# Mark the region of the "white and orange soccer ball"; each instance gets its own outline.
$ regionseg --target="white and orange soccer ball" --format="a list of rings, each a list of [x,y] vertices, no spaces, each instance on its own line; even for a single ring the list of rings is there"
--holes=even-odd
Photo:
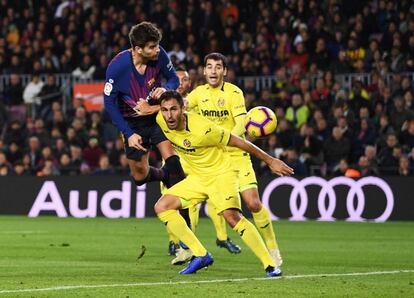
[[[248,111],[246,118],[246,122],[245,126],[247,134],[253,137],[258,138],[267,136],[271,134],[276,130],[277,124],[277,120],[276,116],[272,110],[266,107],[262,106],[257,106]]]

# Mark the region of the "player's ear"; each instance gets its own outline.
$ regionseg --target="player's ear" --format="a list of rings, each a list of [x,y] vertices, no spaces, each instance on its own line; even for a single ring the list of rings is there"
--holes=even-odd
[[[203,75],[206,76],[206,67],[203,67]]]
[[[223,75],[226,76],[227,74],[227,68],[224,68]]]

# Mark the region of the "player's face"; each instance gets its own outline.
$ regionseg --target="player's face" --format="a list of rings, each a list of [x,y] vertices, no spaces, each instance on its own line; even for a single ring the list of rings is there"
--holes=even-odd
[[[209,85],[213,87],[217,87],[223,83],[224,79],[224,77],[227,73],[227,69],[223,67],[223,61],[219,60],[208,59],[206,62],[206,66],[204,68],[204,75]]]
[[[141,55],[144,59],[149,60],[157,60],[159,55],[160,49],[159,43],[155,42],[147,42],[144,47],[145,48],[139,48],[138,46],[139,55]]]
[[[180,82],[179,88],[178,86],[177,91],[178,92],[183,96],[187,94],[189,90],[191,85],[188,72],[186,71],[181,71],[181,70],[176,72]]]
[[[160,104],[160,109],[164,119],[166,122],[169,129],[174,130],[182,130],[184,125],[183,120],[183,114],[184,110],[183,109],[179,104],[176,99],[172,98],[171,99],[162,101],[161,106]]]

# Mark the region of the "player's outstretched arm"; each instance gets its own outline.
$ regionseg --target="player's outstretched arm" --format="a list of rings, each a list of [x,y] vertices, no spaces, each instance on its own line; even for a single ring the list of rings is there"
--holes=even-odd
[[[252,143],[232,134],[231,135],[228,144],[230,146],[237,147],[253,155],[263,161],[268,165],[272,172],[280,176],[289,176],[295,173],[292,168],[291,168],[282,161],[269,155],[261,149]]]

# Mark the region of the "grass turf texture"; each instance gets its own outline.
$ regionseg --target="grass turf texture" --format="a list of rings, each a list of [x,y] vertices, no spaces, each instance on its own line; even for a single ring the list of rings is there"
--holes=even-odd
[[[264,271],[260,263],[234,232],[229,229],[230,237],[244,249],[240,255],[230,255],[226,250],[216,247],[214,230],[209,219],[201,219],[198,229],[198,236],[215,258],[213,266],[196,274],[183,276],[177,273],[183,267],[170,265],[171,257],[167,256],[167,238],[163,224],[156,219],[83,219],[44,217],[34,218],[2,216],[0,220],[0,297],[171,297],[204,297],[217,296],[226,297],[247,296],[258,297],[281,296],[317,296],[406,297],[414,297],[414,272],[391,274],[359,276],[323,276],[288,278],[297,275],[301,275],[406,270],[414,270],[414,222],[389,222],[384,224],[337,222],[297,222],[279,221],[274,224],[285,262],[283,266],[285,279],[264,279]],[[4,293],[4,290],[15,290],[95,285],[97,288],[78,288],[41,291],[13,292]],[[246,278],[248,280],[201,283],[175,284],[179,282],[190,282]],[[147,250],[139,260],[143,245]]]

